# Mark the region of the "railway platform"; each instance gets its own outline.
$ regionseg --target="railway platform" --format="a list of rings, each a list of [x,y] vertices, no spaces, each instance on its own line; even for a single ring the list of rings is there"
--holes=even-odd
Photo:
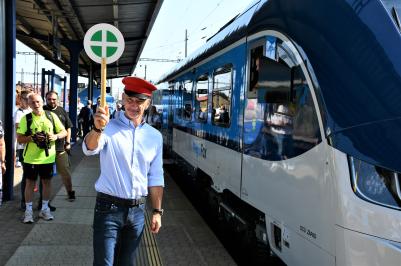
[[[54,213],[55,219],[49,222],[36,219],[34,224],[28,225],[21,222],[23,212],[19,210],[19,185],[14,187],[15,199],[5,203],[0,208],[0,265],[92,265],[93,258],[92,241],[92,223],[96,192],[94,188],[94,183],[99,173],[99,160],[98,156],[87,157],[82,154],[80,142],[73,146],[72,155],[73,184],[77,197],[76,201],[70,202],[66,200],[66,193],[58,175],[53,178],[53,189],[54,193],[52,203],[57,209]],[[236,265],[231,257],[175,183],[166,171],[165,178],[165,189],[163,203],[165,214],[162,219],[162,229],[156,236],[148,231],[149,214],[147,218],[147,225],[138,252],[136,265]],[[39,212],[35,211],[36,217]]]

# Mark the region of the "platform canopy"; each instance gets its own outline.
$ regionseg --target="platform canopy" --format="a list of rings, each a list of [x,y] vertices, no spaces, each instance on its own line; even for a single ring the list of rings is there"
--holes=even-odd
[[[22,0],[16,0],[16,23],[17,39],[69,73],[70,54],[68,48],[82,44],[85,33],[91,26],[100,23],[108,23],[117,27],[123,34],[125,41],[125,48],[124,52],[117,62],[108,65],[108,78],[113,78],[131,75],[137,63],[158,13],[164,0],[149,0],[145,1],[137,0]],[[79,76],[88,76],[91,62],[83,49],[79,57]],[[98,64],[94,63],[93,68],[95,77],[99,77],[100,69]]]

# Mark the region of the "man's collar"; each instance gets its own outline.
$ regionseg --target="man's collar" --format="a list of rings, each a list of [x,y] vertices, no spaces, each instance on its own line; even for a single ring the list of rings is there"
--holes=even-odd
[[[131,125],[135,127],[134,123],[128,118],[126,117],[125,112],[126,111],[120,111],[118,112],[119,120],[122,122],[127,125]],[[141,123],[137,126],[143,126],[145,122],[144,116],[143,115]]]
[[[53,108],[50,107],[52,106],[46,105],[47,109],[52,110],[56,110],[58,106],[57,105]]]
[[[44,108],[39,114],[37,114],[33,111],[32,110],[32,114],[36,116],[41,116],[45,114]]]

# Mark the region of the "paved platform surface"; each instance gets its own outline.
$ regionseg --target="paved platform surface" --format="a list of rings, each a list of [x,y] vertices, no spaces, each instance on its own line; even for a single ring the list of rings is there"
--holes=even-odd
[[[4,204],[0,209],[0,265],[92,265],[93,256],[92,243],[92,229],[93,211],[96,193],[94,189],[94,183],[99,173],[99,160],[97,156],[86,157],[82,154],[79,143],[73,149],[72,163],[73,169],[73,184],[77,197],[76,202],[67,202],[66,193],[58,176],[54,177],[53,183],[54,197],[51,203],[58,208],[54,214],[55,220],[47,222],[40,219],[31,225],[21,223],[22,212],[18,210],[19,204],[19,186],[15,187],[15,200]],[[162,227],[160,233],[155,236],[146,230],[139,249],[136,265],[236,265],[230,256],[174,182],[166,172],[165,180],[166,184],[163,203],[165,214],[162,219]],[[36,217],[39,212],[35,211]]]

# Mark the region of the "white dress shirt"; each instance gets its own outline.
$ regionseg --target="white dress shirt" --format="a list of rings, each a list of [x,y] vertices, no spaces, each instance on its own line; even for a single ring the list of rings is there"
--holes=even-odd
[[[100,164],[101,172],[99,177],[95,184],[96,191],[110,195],[126,199],[137,199],[148,194],[148,187],[157,186],[164,186],[163,163],[162,148],[163,148],[161,132],[146,123],[142,123],[136,127],[125,115],[125,113],[121,111],[116,119],[111,120],[101,135],[98,146],[95,150],[91,151],[87,148],[84,140],[82,144],[83,151],[85,155],[92,155],[100,153]]]

